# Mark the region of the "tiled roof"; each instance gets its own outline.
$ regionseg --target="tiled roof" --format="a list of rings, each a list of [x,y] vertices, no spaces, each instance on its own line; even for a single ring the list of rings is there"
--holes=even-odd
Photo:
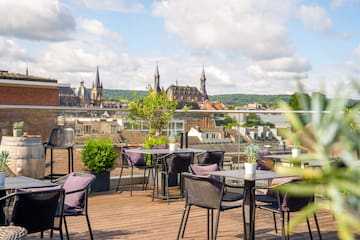
[[[18,80],[27,81],[45,82],[52,83],[57,83],[57,80],[44,78],[33,76],[32,75],[28,75],[17,73],[10,73],[6,71],[0,71],[0,79]]]

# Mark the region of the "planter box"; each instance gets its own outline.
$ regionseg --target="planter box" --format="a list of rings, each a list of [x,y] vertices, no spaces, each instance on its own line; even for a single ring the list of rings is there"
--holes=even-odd
[[[96,176],[96,180],[95,181],[92,185],[91,188],[91,192],[100,192],[109,191],[110,187],[110,171],[108,171],[100,173],[90,172]]]

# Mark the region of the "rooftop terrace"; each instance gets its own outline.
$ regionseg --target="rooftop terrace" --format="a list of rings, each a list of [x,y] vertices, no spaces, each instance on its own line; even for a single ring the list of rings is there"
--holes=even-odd
[[[146,239],[151,240],[166,239],[176,239],[184,202],[179,199],[171,201],[169,206],[165,200],[156,199],[152,202],[151,195],[152,191],[151,188],[145,191],[141,191],[141,185],[138,185],[135,189],[131,198],[127,186],[122,186],[122,192],[115,192],[113,185],[110,191],[99,193],[92,193],[89,200],[89,212],[91,224],[93,229],[94,239]],[[243,239],[242,213],[241,209],[234,209],[221,214],[218,236],[218,239]],[[202,209],[194,208],[190,216],[184,239],[206,239],[206,211]],[[271,213],[257,210],[256,215],[256,239],[281,239],[280,234],[276,234],[274,230],[273,219]],[[338,239],[337,234],[337,227],[331,215],[326,212],[319,212],[318,217],[321,231],[323,239]],[[85,217],[68,218],[68,223],[71,239],[89,239]],[[309,239],[306,223],[302,223],[291,235],[291,239]],[[56,152],[55,156],[56,164],[55,168],[59,171],[66,171],[66,161],[62,161],[61,153]],[[75,151],[75,170],[81,170],[83,167],[81,162],[80,151]],[[115,168],[110,174],[114,177],[118,176],[119,172],[119,168]],[[40,239],[38,234],[32,234],[28,239]],[[314,239],[318,239],[316,232],[313,232]],[[358,231],[357,239],[360,239],[360,231]],[[57,232],[54,239],[59,239]],[[313,225],[313,219],[309,219]]]

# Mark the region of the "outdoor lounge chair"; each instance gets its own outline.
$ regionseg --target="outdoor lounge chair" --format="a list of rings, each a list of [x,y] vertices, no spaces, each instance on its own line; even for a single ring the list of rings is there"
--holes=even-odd
[[[162,157],[163,163],[163,168],[161,172],[161,176],[164,176],[164,189],[168,203],[170,198],[169,188],[171,176],[176,179],[176,184],[178,179],[179,179],[179,183],[178,184],[180,187],[180,196],[182,199],[183,193],[183,183],[181,173],[186,172],[188,172],[189,167],[194,161],[194,153],[192,152],[184,152],[182,153],[174,153],[167,157],[163,158]]]
[[[264,195],[255,195],[255,199],[257,202],[256,206],[257,208],[272,212],[273,214],[275,226],[275,232],[277,232],[275,214],[279,214],[282,227],[282,237],[285,239],[290,239],[289,227],[290,217],[290,213],[301,211],[305,207],[314,202],[314,196],[297,196],[291,195],[287,192],[279,192],[271,189]],[[295,178],[290,178],[278,184],[301,183],[302,180]],[[319,239],[321,239],[321,235],[317,217],[314,211],[313,215],[318,233]],[[310,223],[308,218],[306,218],[310,239],[314,239],[313,238],[311,231]],[[286,225],[285,222],[285,214],[286,216]],[[287,227],[285,231],[285,226]]]
[[[49,188],[18,189],[13,193],[0,198],[0,201],[8,200],[11,204],[7,207],[9,211],[7,220],[9,224],[22,227],[26,229],[28,234],[41,232],[41,239],[45,230],[51,230],[51,238],[53,234],[53,230],[59,230],[61,240],[63,236],[61,228],[62,224],[62,218],[64,199],[64,190],[60,187],[52,187]],[[59,217],[59,222],[57,228],[55,225],[55,218]]]
[[[216,239],[217,235],[218,228],[220,216],[220,212],[223,211],[241,207],[242,205],[240,200],[238,204],[230,203],[224,200],[224,183],[215,178],[207,176],[202,176],[196,175],[189,173],[183,173],[184,182],[185,188],[185,204],[178,232],[177,239],[184,237],[187,222],[190,212],[192,206],[196,206],[202,208],[207,209],[207,239]],[[218,211],[214,222],[214,210]]]
[[[154,168],[154,164],[147,164],[143,154],[130,152],[128,151],[129,147],[123,147],[122,150],[122,161],[120,173],[116,190],[118,192],[120,188],[120,185],[123,172],[124,168],[130,168],[130,196],[132,196],[133,184],[133,178],[134,178],[133,174],[134,168],[140,169],[143,170],[143,190],[147,189],[148,180],[150,176],[151,172]],[[145,174],[148,172],[148,175]]]
[[[68,228],[66,219],[69,217],[84,216],[86,217],[90,238],[93,239],[93,236],[89,218],[88,209],[88,198],[90,191],[91,186],[94,181],[96,177],[92,174],[84,172],[73,172],[57,180],[57,183],[62,184],[65,191],[64,207],[63,216],[67,239],[70,239],[69,236]]]
[[[201,165],[207,165],[216,163],[221,169],[223,168],[223,164],[225,151],[221,150],[208,150],[198,155],[198,164]]]

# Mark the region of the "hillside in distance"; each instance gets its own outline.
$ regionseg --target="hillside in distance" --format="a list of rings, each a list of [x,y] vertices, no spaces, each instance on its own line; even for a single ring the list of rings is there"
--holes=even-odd
[[[244,94],[224,94],[220,95],[210,95],[209,98],[212,101],[220,101],[228,105],[242,105],[250,103],[265,103],[270,106],[276,104],[280,100],[286,101],[286,102],[290,99],[290,95],[266,95]],[[148,91],[126,90],[122,90],[104,89],[104,98],[117,101],[125,99],[130,100],[134,99],[134,93],[137,96],[142,97],[147,95]]]

